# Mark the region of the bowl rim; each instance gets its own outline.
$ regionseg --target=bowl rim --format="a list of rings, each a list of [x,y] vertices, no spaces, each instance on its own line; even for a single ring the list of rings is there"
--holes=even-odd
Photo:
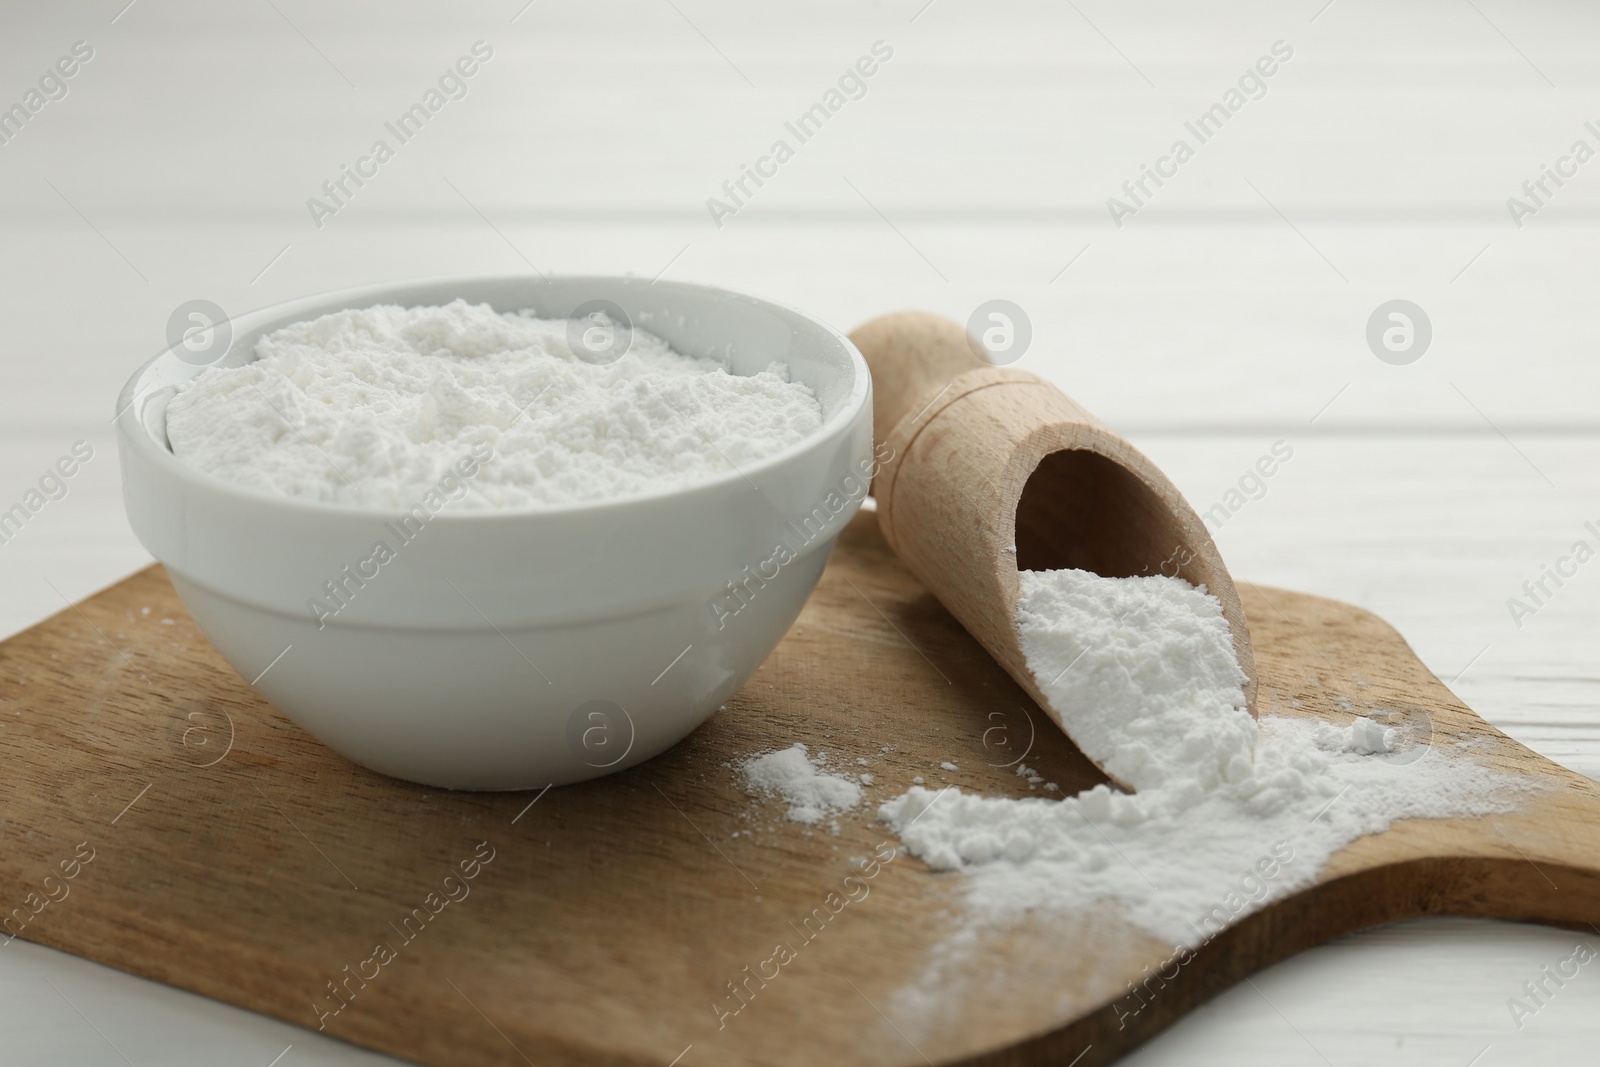
[[[427,286],[509,283],[543,284],[560,283],[646,284],[651,288],[688,290],[788,313],[804,321],[839,344],[856,371],[849,393],[836,411],[802,439],[753,464],[733,469],[679,488],[652,488],[638,493],[592,501],[477,508],[444,507],[429,520],[452,524],[489,523],[598,512],[703,494],[713,495],[740,479],[755,486],[754,477],[790,463],[809,450],[848,431],[864,411],[872,412],[871,368],[849,337],[818,317],[786,304],[710,284],[675,280],[651,282],[634,275],[513,273],[428,276],[322,291],[260,307],[227,319],[237,333],[248,332],[262,322],[292,314],[295,308],[314,308],[333,302],[373,306],[386,293]],[[115,418],[120,438],[168,475],[191,483],[207,493],[314,515],[384,517],[409,514],[401,505],[382,507],[296,498],[234,483],[190,466],[156,440],[143,420],[143,404],[137,402],[147,375],[164,360],[174,357],[174,344],[137,367],[119,393]],[[331,314],[340,309],[328,309],[317,314]]]

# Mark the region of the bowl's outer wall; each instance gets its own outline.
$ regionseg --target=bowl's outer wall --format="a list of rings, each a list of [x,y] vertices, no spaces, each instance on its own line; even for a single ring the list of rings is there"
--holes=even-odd
[[[477,790],[535,789],[590,779],[644,762],[687,735],[743,685],[793,623],[822,572],[832,541],[754,589],[737,613],[714,621],[695,603],[672,605],[642,613],[577,624],[481,631],[336,627],[320,631],[300,614],[288,616],[233,602],[174,574],[173,581],[186,606],[220,653],[247,679],[254,677],[282,650],[289,649],[255,685],[265,697],[320,740],[358,763],[391,776],[438,787]],[[584,712],[598,704],[600,719]]]

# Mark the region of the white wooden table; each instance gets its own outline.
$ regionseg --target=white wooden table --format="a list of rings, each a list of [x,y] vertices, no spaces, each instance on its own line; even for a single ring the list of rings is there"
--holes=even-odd
[[[10,107],[80,39],[94,54],[0,151],[0,506],[10,507],[79,439],[96,454],[0,553],[0,635],[18,631],[149,562],[123,520],[109,415],[129,372],[161,347],[172,309],[200,297],[234,312],[325,289],[414,276],[516,270],[631,273],[722,283],[811,310],[844,329],[887,309],[921,306],[964,320],[981,301],[1004,297],[1026,309],[1034,339],[1019,365],[1050,376],[1149,451],[1204,512],[1278,439],[1295,457],[1215,533],[1238,576],[1350,600],[1384,614],[1472,706],[1524,743],[1588,775],[1600,777],[1599,562],[1585,567],[1519,627],[1506,603],[1600,519],[1600,365],[1591,336],[1600,216],[1600,162],[1561,163],[1578,138],[1600,151],[1600,11],[1571,4],[1473,0],[1395,5],[1349,0],[1211,7],[926,0],[756,8],[727,0],[362,6],[343,10],[299,0],[220,7],[160,0],[100,0],[92,5],[0,7],[0,107]],[[1388,928],[1302,954],[1218,998],[1126,1061],[1131,1064],[1503,1064],[1589,1060],[1600,1032],[1600,977],[1585,973],[1518,1030],[1505,1004],[1525,980],[1569,953],[1576,934],[1494,923],[1432,920]],[[328,1064],[392,1062],[285,1025],[18,941],[0,951],[0,1059],[9,1064]],[[1368,315],[1396,297],[1423,307],[1434,337],[1419,362],[1391,366],[1367,348]],[[494,54],[405,145],[384,130],[480,39]],[[805,144],[785,130],[880,40],[893,52]],[[1203,145],[1187,128],[1281,40],[1293,52]],[[396,151],[319,229],[305,202],[382,138]],[[795,151],[719,228],[705,204],[781,138]],[[1117,227],[1106,204],[1181,138],[1196,150]],[[1549,164],[1574,172],[1516,224],[1506,203]]]

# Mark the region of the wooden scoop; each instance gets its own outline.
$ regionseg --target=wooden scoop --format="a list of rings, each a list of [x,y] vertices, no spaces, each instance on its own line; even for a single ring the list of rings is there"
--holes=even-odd
[[[1250,636],[1235,584],[1202,521],[1181,494],[1147,457],[1052,385],[1029,372],[989,365],[960,325],[923,312],[898,312],[870,320],[850,335],[873,371],[875,429],[880,453],[890,451],[873,485],[883,536],[907,565],[1047,713],[1061,723],[1027,666],[1015,621],[1019,591],[1019,570],[1084,569],[1106,577],[1166,574],[1202,585],[1220,600],[1246,680],[1245,695],[1255,715],[1256,673]]]

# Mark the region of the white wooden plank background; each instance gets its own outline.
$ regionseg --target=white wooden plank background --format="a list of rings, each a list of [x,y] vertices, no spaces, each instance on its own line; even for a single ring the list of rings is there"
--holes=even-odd
[[[149,561],[123,520],[109,414],[125,376],[162,346],[167,314],[197,296],[235,312],[318,290],[402,277],[525,269],[634,273],[728,284],[813,311],[844,329],[889,308],[921,306],[963,319],[980,300],[1003,296],[1027,309],[1036,339],[1020,365],[1050,376],[1148,450],[1203,510],[1280,437],[1296,455],[1216,536],[1238,576],[1360,602],[1388,617],[1468,702],[1524,743],[1590,776],[1600,776],[1600,672],[1594,665],[1600,567],[1586,569],[1519,629],[1504,603],[1600,516],[1600,367],[1593,338],[1600,161],[1589,163],[1518,229],[1504,201],[1600,122],[1600,9],[1550,0],[1181,4],[894,2],[742,5],[726,0],[348,5],[105,2],[0,7],[0,106],[14,101],[75,40],[91,41],[96,56],[0,154],[0,503],[7,507],[78,438],[92,442],[97,457],[0,555],[0,634],[15,632]],[[1223,996],[1129,1059],[1132,1064],[1586,1062],[1600,1033],[1600,978],[1577,982],[1518,1031],[1504,1005],[1529,975],[1569,953],[1574,934],[1500,924],[1436,921],[1397,926],[1303,954]],[[266,1064],[291,1044],[282,1065],[390,1062],[299,1030],[17,941],[0,954],[0,1024],[6,1064]],[[452,102],[321,230],[303,203],[480,38],[496,49],[463,100]],[[1280,39],[1295,56],[1125,227],[1113,227],[1104,203]],[[704,204],[879,39],[895,56],[730,222],[715,228]],[[1396,296],[1420,303],[1434,323],[1434,347],[1414,366],[1380,364],[1362,336],[1371,309]]]

